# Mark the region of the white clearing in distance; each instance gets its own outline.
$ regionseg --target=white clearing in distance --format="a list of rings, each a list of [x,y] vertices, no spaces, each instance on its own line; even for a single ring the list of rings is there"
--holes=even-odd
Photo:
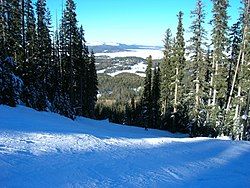
[[[113,124],[106,121],[97,121],[79,117],[74,121],[56,114],[47,112],[38,112],[32,109],[21,106],[14,108],[0,105],[0,187],[119,187],[217,187],[249,187],[250,173],[250,142],[205,138],[188,138],[180,134],[172,134],[166,131],[152,130],[146,131],[142,128]]]
[[[117,52],[111,53],[96,53],[95,56],[108,56],[112,58],[119,57],[140,57],[145,59],[151,55],[153,59],[159,59],[163,58],[163,52],[162,50],[146,49],[127,49],[128,51]]]
[[[124,73],[133,73],[142,77],[145,77],[146,75],[145,73],[147,66],[144,62],[141,62],[139,63],[132,66],[131,65],[131,69],[125,70],[117,71],[113,73],[107,73],[107,75],[109,75],[113,77],[119,74]],[[97,71],[98,74],[104,73],[107,70],[105,69]]]

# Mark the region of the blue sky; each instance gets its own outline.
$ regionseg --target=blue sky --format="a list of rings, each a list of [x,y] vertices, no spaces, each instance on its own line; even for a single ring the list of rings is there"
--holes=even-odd
[[[177,14],[180,10],[184,12],[184,18],[185,36],[187,40],[190,35],[188,29],[192,20],[190,18],[190,11],[194,9],[197,0],[75,0],[77,7],[77,13],[79,25],[83,25],[85,32],[85,37],[88,42],[92,43],[97,41],[106,42],[116,42],[130,44],[161,45],[164,37],[164,34],[167,28],[171,28],[174,35],[176,33],[177,21]],[[46,0],[53,17],[53,22],[55,25],[55,16],[57,11],[58,20],[61,16],[62,5],[65,0]],[[230,7],[228,12],[231,19],[229,22],[230,25],[235,22],[239,14],[240,0],[230,0]],[[207,23],[211,20],[212,16],[211,12],[212,6],[211,0],[204,0],[205,7],[207,14]],[[207,24],[206,26],[209,31],[212,28]]]

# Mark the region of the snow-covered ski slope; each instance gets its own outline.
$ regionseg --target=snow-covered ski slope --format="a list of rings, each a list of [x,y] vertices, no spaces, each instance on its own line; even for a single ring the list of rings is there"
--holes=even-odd
[[[0,105],[0,187],[123,187],[202,187],[246,187],[250,187],[250,142],[242,142],[219,139],[199,138],[186,138],[182,135],[174,135],[167,132],[154,130],[146,131],[140,128],[111,124],[106,121],[98,121],[82,118],[78,118],[74,121],[52,113],[40,112],[21,106],[14,108]]]

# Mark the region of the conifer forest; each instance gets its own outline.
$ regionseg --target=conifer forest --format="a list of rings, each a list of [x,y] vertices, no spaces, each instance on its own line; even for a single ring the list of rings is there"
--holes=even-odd
[[[163,50],[163,59],[155,60],[149,53],[147,60],[146,78],[124,75],[111,81],[114,86],[111,87],[120,92],[114,103],[111,99],[98,100],[98,92],[109,78],[97,74],[95,52],[88,47],[85,37],[85,28],[78,23],[76,9],[76,3],[72,0],[66,0],[62,15],[58,15],[58,23],[52,23],[51,15],[45,0],[0,0],[0,104],[8,105],[13,107],[17,105],[24,105],[39,111],[49,111],[74,119],[78,116],[96,119],[107,119],[115,123],[144,127],[146,129],[157,129],[166,130],[174,133],[178,132],[185,133],[192,137],[202,136],[207,137],[230,136],[233,140],[250,140],[249,110],[250,106],[250,0],[242,0],[237,22],[230,26],[229,22],[230,16],[227,11],[230,5],[228,0],[211,0],[212,8],[210,22],[211,30],[204,26],[208,15],[202,0],[197,0],[196,5],[190,13],[191,26],[184,28],[183,11],[177,12],[176,21],[177,28],[174,34],[170,28],[166,28]],[[143,86],[142,91],[138,94],[128,92],[129,85],[139,83]],[[185,30],[189,33],[189,39],[184,36]],[[109,105],[107,101],[112,101]]]

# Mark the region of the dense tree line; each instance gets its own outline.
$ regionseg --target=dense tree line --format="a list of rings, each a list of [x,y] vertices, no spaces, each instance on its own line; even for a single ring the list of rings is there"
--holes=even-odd
[[[50,13],[46,5],[46,0],[39,0],[34,4],[29,0],[1,0],[0,3],[0,77],[0,104],[5,104],[13,106],[22,103],[37,110],[41,110],[51,111],[73,118],[77,115],[92,117],[94,116],[94,109],[97,98],[97,76],[95,66],[95,58],[93,52],[89,52],[86,43],[82,26],[78,26],[76,11],[76,5],[73,0],[67,0],[66,4],[61,20],[59,28],[52,32],[51,18]]]
[[[98,74],[98,83],[99,95],[98,102],[108,100],[112,101],[123,102],[124,103],[128,101],[132,98],[136,98],[138,100],[142,92],[143,88],[143,82],[144,78],[132,73],[122,73],[113,77],[106,74]]]
[[[143,126],[141,121],[139,121],[139,115],[140,110],[138,109],[138,105],[143,89],[143,82],[144,78],[132,73],[122,73],[113,77],[106,74],[98,74],[98,81],[99,95],[98,100],[96,106],[95,115],[97,119],[108,119],[112,122],[121,124],[134,125],[138,125]]]
[[[243,8],[239,20],[230,29],[228,25],[228,18],[227,9],[229,6],[228,0],[212,0],[213,4],[213,17],[211,22],[213,27],[211,37],[211,41],[207,39],[205,27],[204,29],[205,17],[204,6],[201,0],[197,0],[196,8],[190,13],[193,20],[190,30],[192,36],[188,42],[188,45],[185,44],[183,38],[182,13],[178,13],[178,25],[176,37],[172,37],[170,29],[167,30],[164,42],[165,42],[164,59],[161,65],[161,107],[163,128],[173,131],[183,131],[189,132],[191,136],[210,136],[227,135],[239,139],[249,139],[249,125],[248,121],[249,111],[249,94],[250,90],[249,83],[249,45],[249,28],[250,24],[249,13],[249,0],[242,1]],[[188,56],[188,60],[184,59]]]

